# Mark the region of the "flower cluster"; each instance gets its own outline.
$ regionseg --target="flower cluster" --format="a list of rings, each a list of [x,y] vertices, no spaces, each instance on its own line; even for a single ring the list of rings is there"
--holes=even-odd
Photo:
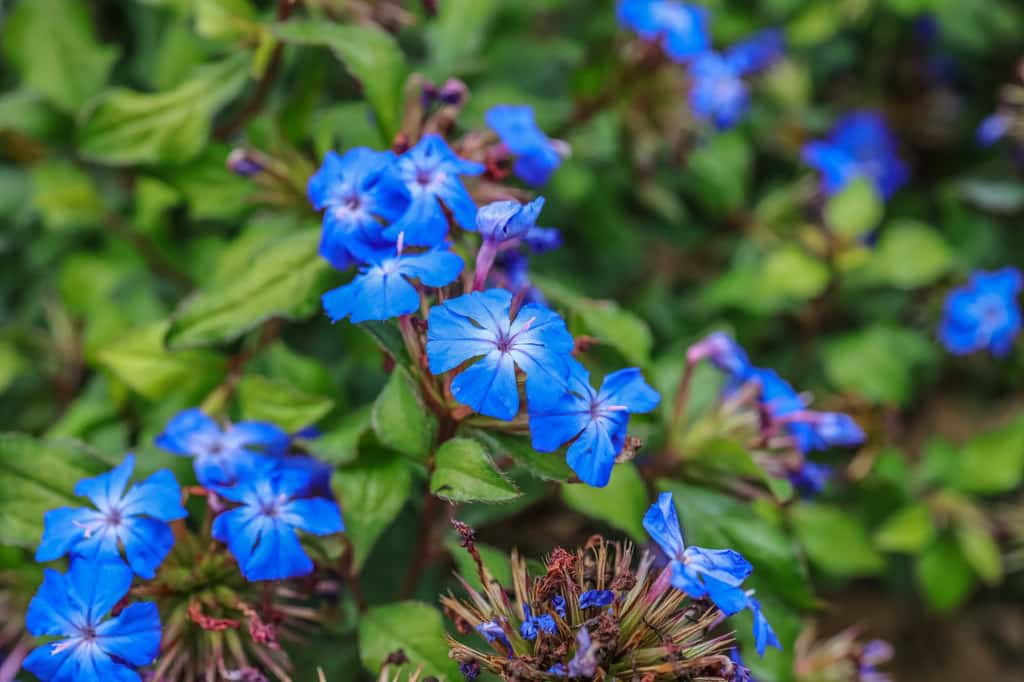
[[[473,549],[472,531],[462,526],[463,543],[475,558],[482,593],[461,581],[470,598],[462,602],[450,594],[441,601],[460,634],[477,633],[492,649],[485,652],[450,638],[451,656],[457,660],[466,679],[473,680],[484,669],[505,679],[620,678],[627,676],[656,680],[687,678],[737,681],[745,670],[727,655],[733,641],[730,633],[713,634],[727,616],[745,607],[754,611],[758,652],[779,643],[756,602],[740,585],[753,568],[742,556],[732,550],[712,550],[684,546],[671,495],[665,492],[645,516],[644,526],[669,557],[669,562],[658,571],[655,555],[645,552],[634,569],[633,547],[594,538],[574,554],[557,548],[547,560],[544,575],[531,576],[523,559],[513,552],[512,602]]]
[[[993,272],[977,271],[971,275],[967,284],[950,292],[946,299],[939,334],[941,341],[951,353],[962,355],[987,349],[994,356],[1003,356],[1009,353],[1022,325],[1022,314],[1018,299],[1024,284],[1024,277],[1019,269],[1012,267],[1005,267]]]
[[[784,50],[782,33],[775,29],[765,30],[721,52],[711,49],[710,16],[706,9],[674,0],[619,0],[617,12],[620,23],[636,32],[642,40],[659,43],[669,59],[687,67],[691,83],[688,96],[691,109],[700,120],[709,122],[719,129],[731,128],[739,122],[749,107],[749,92],[745,78],[770,66],[780,59]]]

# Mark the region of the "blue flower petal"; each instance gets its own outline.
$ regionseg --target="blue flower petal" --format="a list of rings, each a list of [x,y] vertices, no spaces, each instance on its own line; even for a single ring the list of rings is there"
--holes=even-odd
[[[679,559],[686,547],[671,492],[662,492],[655,503],[648,510],[643,519],[643,526],[646,531],[670,559]]]
[[[726,54],[726,58],[734,69],[741,74],[745,74],[764,69],[780,59],[785,49],[783,32],[776,28],[769,28],[758,32],[741,42],[729,48]]]
[[[628,368],[611,373],[605,377],[598,396],[598,400],[605,401],[613,405],[626,407],[630,413],[642,413],[649,412],[657,407],[661,398],[660,394],[647,384],[638,368]]]
[[[73,632],[75,628],[75,617],[69,597],[65,576],[57,571],[45,568],[43,575],[43,582],[29,604],[25,619],[25,629],[34,636],[58,635]]]
[[[781,650],[783,648],[774,631],[763,614],[760,602],[751,596],[748,600],[748,607],[753,615],[754,624],[753,631],[755,638],[755,645],[759,656],[763,657],[768,646]]]
[[[592,420],[576,440],[569,447],[566,454],[566,462],[582,481],[594,487],[603,487],[607,485],[617,456],[621,448],[621,439],[614,438],[618,425],[606,417]],[[617,419],[625,420],[624,416]]]
[[[142,482],[131,487],[120,502],[121,513],[128,516],[144,514],[161,521],[171,521],[183,518],[187,515],[187,511],[181,504],[181,489],[172,472],[165,469],[156,472]]]
[[[282,506],[279,515],[282,521],[310,533],[317,535],[326,535],[343,532],[344,526],[341,515],[337,504],[325,498],[311,498],[294,500]]]
[[[726,616],[731,616],[747,607],[747,595],[741,587],[717,580],[702,572],[702,580],[707,591],[707,595]]]
[[[579,602],[579,608],[582,609],[607,606],[613,602],[615,598],[614,592],[607,590],[587,590],[580,595]]]
[[[705,579],[711,578],[724,584],[739,586],[754,568],[740,553],[730,549],[708,549],[692,546],[684,549],[684,559],[687,565],[700,572]]]
[[[106,614],[128,593],[133,577],[131,570],[121,562],[93,562],[74,560],[65,578],[68,597],[73,612],[77,611],[83,614],[86,622],[95,624]]]
[[[74,491],[76,495],[88,497],[101,511],[108,511],[122,496],[127,482],[131,476],[135,461],[133,455],[127,454],[122,463],[108,472],[94,477],[82,479],[76,484]]]
[[[85,508],[59,508],[45,512],[44,518],[44,527],[43,536],[35,556],[36,562],[45,562],[54,560],[67,554],[81,540],[84,532],[83,528],[87,520],[93,517],[93,511]]]
[[[104,652],[137,666],[149,665],[159,654],[161,636],[161,626],[159,614],[156,604],[148,602],[130,604],[116,617],[102,623],[96,628],[97,642]]]
[[[260,535],[259,542],[249,558],[241,567],[243,574],[249,581],[268,580],[276,580],[307,575],[313,571],[313,562],[302,548],[296,533],[291,526],[281,521],[274,520],[265,525]]]
[[[220,428],[214,420],[197,408],[192,408],[177,413],[167,424],[162,433],[156,437],[155,442],[158,447],[178,455],[193,456],[204,450],[207,445],[220,439],[222,434]]]
[[[493,350],[475,363],[466,368],[454,378],[451,385],[452,395],[460,402],[472,408],[481,414],[505,420],[512,420],[519,411],[519,394],[516,386],[515,367],[511,354]]]
[[[124,546],[128,562],[134,572],[143,578],[150,579],[154,577],[157,568],[167,556],[174,544],[174,533],[166,523],[148,518],[136,516],[124,519],[119,526],[119,536]]]

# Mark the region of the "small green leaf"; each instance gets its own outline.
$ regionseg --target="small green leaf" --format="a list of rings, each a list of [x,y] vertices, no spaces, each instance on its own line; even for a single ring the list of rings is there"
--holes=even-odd
[[[44,514],[50,510],[66,506],[82,506],[83,500],[74,495],[73,490],[78,480],[105,472],[111,467],[98,456],[79,442],[62,439],[36,439],[24,434],[8,433],[0,435],[0,520],[0,543],[33,549],[41,539]]]
[[[378,673],[386,658],[395,651],[401,650],[410,662],[400,668],[410,674],[422,665],[421,675],[438,677],[453,682],[461,678],[456,663],[448,657],[448,648],[445,629],[441,613],[434,607],[421,602],[407,601],[370,608],[359,620],[359,642],[360,658],[365,669],[374,675]],[[399,679],[406,679],[400,673]]]
[[[383,141],[389,143],[398,130],[402,92],[408,69],[405,57],[394,38],[382,30],[372,26],[342,25],[325,21],[298,20],[276,25],[273,33],[283,41],[305,45],[317,45],[329,47],[344,64],[353,77],[359,80],[376,115]]]
[[[498,9],[498,2],[494,0],[447,0],[439,5],[437,19],[428,25],[427,40],[432,59],[431,74],[440,79],[467,71],[468,62],[479,53],[488,29],[492,22]]]
[[[625,532],[636,542],[645,542],[646,535],[641,522],[648,505],[648,496],[644,480],[632,462],[615,465],[608,485],[603,488],[596,488],[582,483],[561,486],[562,498],[567,506],[590,517],[604,522]]]
[[[970,522],[962,523],[955,529],[955,536],[963,556],[985,583],[992,585],[998,584],[1003,575],[1003,562],[999,546],[989,530],[985,527],[984,520],[980,518],[980,522]]]
[[[374,404],[371,417],[371,424],[378,439],[384,446],[414,458],[425,460],[431,451],[437,427],[436,419],[428,412],[422,403],[408,373],[402,367],[396,367]]]
[[[512,582],[512,572],[509,554],[505,551],[483,543],[476,542],[475,547],[480,553],[483,564],[487,570],[496,581],[504,586],[510,586]],[[449,537],[445,542],[445,546],[454,558],[459,574],[466,579],[468,583],[476,589],[483,589],[478,576],[478,571],[475,561],[466,549],[460,546],[459,541],[456,537]]]
[[[46,97],[63,112],[73,115],[88,100],[103,88],[118,54],[117,47],[100,45],[96,40],[87,4],[76,0],[28,0],[19,2],[4,22],[1,44],[7,57],[21,73],[25,87]]]
[[[258,39],[260,29],[255,10],[249,0],[195,0],[195,25],[196,33],[205,38],[224,41]]]
[[[839,389],[852,391],[874,403],[904,405],[912,398],[915,380],[922,368],[933,363],[937,356],[935,346],[918,332],[909,329],[877,323],[869,327],[827,340],[823,350],[824,367],[829,380]]]
[[[241,91],[247,79],[248,54],[243,53],[198,68],[192,78],[172,90],[159,93],[143,93],[120,88],[111,89],[101,94],[79,122],[78,137],[80,154],[91,160],[111,165],[152,164],[179,164],[191,160],[201,152],[207,142],[214,114]]]
[[[484,501],[493,502],[502,502],[516,498],[521,494],[514,484],[496,470],[493,463],[480,443],[467,438],[455,438],[442,444],[435,454],[435,468],[430,480],[430,489],[433,494],[454,502]]]
[[[994,494],[1012,491],[1019,486],[1024,476],[1024,418],[1019,418],[1004,426],[984,433],[975,437],[966,444],[949,481],[951,485],[960,491],[979,494]]]
[[[379,451],[372,451],[364,454],[353,464],[337,470],[332,477],[332,487],[341,507],[346,528],[345,533],[352,545],[354,553],[354,569],[360,570],[380,536],[393,522],[408,499],[411,491],[412,479],[409,467],[398,457]]]
[[[882,550],[895,552],[918,553],[925,549],[935,538],[936,530],[929,507],[923,503],[915,503],[900,510],[887,519],[875,534],[875,544]]]
[[[483,443],[487,449],[497,457],[507,455],[537,478],[562,482],[566,482],[572,477],[573,473],[566,463],[564,458],[561,454],[553,453],[540,453],[532,448],[527,438],[494,432],[475,430],[471,435]]]
[[[796,533],[812,562],[828,574],[844,577],[877,574],[884,566],[883,559],[870,542],[867,532],[861,522],[839,508],[823,504],[807,503],[794,506],[791,517]]]
[[[287,236],[270,244],[252,256],[247,268],[239,277],[212,290],[204,290],[187,299],[175,314],[166,341],[172,349],[209,345],[231,341],[274,316],[296,319],[311,316],[319,309],[319,298],[331,269],[318,255],[319,229],[309,229]]]
[[[953,263],[953,252],[941,235],[932,227],[916,221],[903,219],[886,226],[879,242],[861,274],[870,281],[881,283],[903,289],[913,289],[930,284],[947,272]]]
[[[53,160],[40,163],[33,167],[31,174],[33,189],[33,202],[40,214],[44,223],[48,228],[58,230],[100,224],[107,210],[90,176],[66,160]]]
[[[284,383],[256,375],[246,375],[239,382],[236,389],[242,418],[248,420],[269,422],[279,426],[289,433],[295,432],[314,424],[331,411],[334,405],[333,398],[306,393]]]
[[[742,207],[748,196],[753,157],[751,148],[745,137],[737,131],[713,136],[704,144],[698,146],[690,155],[684,178],[688,193],[707,211],[715,215],[725,215]]]
[[[347,464],[355,460],[359,452],[359,443],[365,433],[370,430],[372,406],[366,405],[350,411],[338,420],[332,423],[321,436],[304,443],[305,449],[318,458],[330,464],[339,465]]]
[[[374,339],[382,351],[386,353],[400,365],[409,365],[410,361],[409,355],[403,341],[401,333],[395,324],[391,321],[367,321],[356,325]]]
[[[836,233],[850,240],[856,240],[877,227],[883,215],[884,207],[882,200],[873,183],[865,178],[857,178],[828,200],[825,207],[825,222]]]
[[[961,604],[971,591],[975,583],[973,570],[961,551],[956,540],[951,537],[945,537],[928,548],[917,560],[915,570],[916,578],[926,600],[933,610],[949,611]]]

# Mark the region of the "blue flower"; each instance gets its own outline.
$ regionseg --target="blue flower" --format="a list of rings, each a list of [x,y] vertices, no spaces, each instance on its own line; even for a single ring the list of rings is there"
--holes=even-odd
[[[332,152],[327,153],[321,166],[308,182],[307,194],[316,210],[324,210],[323,230],[319,248],[320,255],[339,270],[357,262],[372,261],[393,251],[394,240],[382,237],[383,223],[391,223],[403,214],[409,202],[405,187],[386,172],[397,158],[392,152],[380,152],[361,147],[351,149],[342,156]]]
[[[709,17],[706,9],[682,3],[677,0],[620,0],[617,7],[617,15],[620,23],[634,30],[642,39],[650,41],[663,40],[663,48],[666,54],[675,61],[684,62],[696,55],[706,51],[710,48]]]
[[[540,129],[536,123],[533,109],[528,106],[498,105],[488,110],[485,115],[486,122],[498,135],[504,145],[517,157],[513,167],[515,174],[528,184],[538,186],[544,185],[561,163],[561,158],[555,145]]]
[[[753,616],[753,633],[755,637],[755,644],[758,655],[763,657],[767,647],[771,646],[782,651],[782,646],[774,631],[769,624],[762,611],[760,602],[752,596],[748,596],[747,608]]]
[[[717,368],[734,378],[745,379],[753,368],[745,351],[732,337],[723,332],[713,332],[690,348],[687,353],[687,363],[694,364],[706,358]]]
[[[803,147],[803,160],[821,173],[823,190],[827,196],[840,191],[856,178],[864,178],[872,182],[881,196],[887,200],[907,181],[909,174],[907,167],[897,155],[897,141],[880,115],[870,111],[859,111],[846,115],[833,128],[828,140],[812,142]]]
[[[320,536],[341,532],[344,528],[340,512],[336,503],[324,497],[300,498],[310,486],[310,473],[296,468],[278,466],[273,459],[252,460],[251,467],[240,475],[240,479],[233,487],[217,487],[217,492],[226,499],[241,505],[216,516],[212,530],[213,537],[225,543],[236,559],[244,576],[250,581],[283,579],[310,574],[315,566],[300,544],[296,529]]]
[[[537,616],[533,615],[532,611],[529,605],[523,604],[524,620],[520,627],[520,633],[523,638],[529,641],[535,640],[540,631],[550,634],[555,632],[557,628],[554,618],[549,614],[544,614]]]
[[[511,658],[514,652],[512,645],[501,624],[496,620],[482,622],[476,626],[477,631],[485,638],[488,643],[500,642],[506,649],[507,657]]]
[[[143,578],[153,578],[157,567],[166,557],[174,543],[174,536],[168,522],[186,517],[187,511],[181,506],[181,490],[172,473],[163,469],[124,492],[134,467],[134,455],[128,454],[120,465],[108,472],[95,477],[83,479],[76,484],[74,492],[91,500],[95,508],[58,508],[45,513],[43,538],[36,554],[37,562],[51,561],[68,554],[94,561],[121,561],[121,546],[132,570]]]
[[[523,238],[524,241],[531,251],[535,253],[542,253],[559,248],[562,244],[562,237],[560,231],[556,228],[532,226],[527,231]]]
[[[582,609],[607,606],[613,602],[615,598],[614,592],[607,590],[588,590],[581,594],[579,600],[579,608]]]
[[[459,669],[464,679],[468,682],[472,682],[479,677],[481,669],[478,662],[470,660],[471,661],[459,661]]]
[[[654,409],[660,401],[660,395],[645,382],[638,368],[629,368],[607,375],[598,391],[591,387],[589,373],[579,362],[572,361],[567,389],[557,393],[549,393],[546,400],[530,401],[530,429],[533,448],[541,452],[553,452],[566,443],[572,441],[567,452],[567,462],[580,479],[593,486],[600,487],[607,485],[615,459],[625,442],[630,414],[648,412]]]
[[[512,295],[503,289],[492,289],[467,294],[433,307],[429,314],[426,350],[431,373],[438,374],[451,370],[471,360],[477,359],[456,375],[451,384],[452,395],[460,402],[482,414],[510,421],[519,411],[519,396],[516,381],[516,367],[526,373],[526,395],[530,402],[550,401],[563,391],[569,371],[569,361],[574,343],[562,319],[554,312],[538,304],[526,304],[512,317],[511,310]]]
[[[132,581],[132,572],[120,562],[95,562],[78,559],[73,561],[66,575],[47,568],[42,584],[30,603],[25,622],[27,631],[36,636],[58,636],[63,638],[36,648],[23,661],[24,668],[45,682],[139,682],[141,678],[133,668],[150,664],[158,656],[161,638],[161,626],[156,605],[147,601],[127,605],[115,618],[104,618],[128,592]]]
[[[730,682],[754,682],[749,669],[745,665],[738,649],[734,647],[730,649],[729,656],[734,665],[733,676]]]
[[[553,675],[561,677],[566,677],[566,667],[561,663],[556,663],[550,667],[547,671],[547,673]]]
[[[740,73],[727,58],[713,52],[706,52],[693,59],[690,69],[692,84],[689,96],[689,102],[695,114],[700,118],[713,122],[718,129],[732,128],[746,112],[749,101],[747,86]]]
[[[814,462],[808,459],[804,459],[797,470],[788,473],[788,479],[795,487],[806,495],[813,496],[820,494],[827,484],[833,473],[832,467]]]
[[[697,547],[686,547],[683,538],[671,493],[665,492],[660,494],[656,503],[651,506],[643,520],[643,527],[669,558],[672,585],[695,599],[708,597],[726,615],[732,615],[747,607],[749,599],[740,585],[753,570],[750,563],[736,551],[728,549],[710,550]]]
[[[496,201],[481,207],[476,215],[476,224],[477,230],[483,239],[495,242],[503,242],[527,236],[530,230],[536,228],[535,224],[545,202],[544,197],[539,197],[526,204],[513,200]]]
[[[178,413],[155,439],[157,446],[178,455],[194,457],[194,468],[199,481],[203,486],[230,485],[235,482],[238,468],[245,466],[248,460],[259,452],[275,456],[284,454],[290,444],[290,436],[282,429],[270,423],[249,421],[236,423],[223,430],[213,419],[197,408],[191,408]]]
[[[434,134],[427,134],[414,147],[399,157],[385,172],[387,179],[403,185],[411,199],[400,218],[384,231],[384,236],[394,241],[403,233],[406,244],[414,246],[435,246],[443,243],[448,227],[448,220],[442,205],[450,211],[456,223],[464,229],[472,231],[475,227],[476,205],[463,184],[460,175],[480,175],[484,170],[484,165],[462,159],[456,155],[442,138]]]
[[[568,672],[568,677],[592,679],[597,671],[597,655],[600,647],[593,642],[587,627],[583,624],[578,631],[575,639],[576,651],[569,663]]]
[[[455,280],[463,268],[463,261],[456,253],[436,248],[422,253],[412,254],[399,254],[360,269],[360,273],[350,283],[322,295],[322,305],[333,323],[348,317],[354,324],[370,320],[384,320],[414,312],[419,308],[420,296],[411,280],[417,280],[426,286],[435,287],[445,286]]]
[[[995,356],[1003,356],[1009,353],[1022,325],[1021,309],[1017,300],[1022,288],[1022,273],[1017,268],[1006,267],[993,272],[975,271],[965,285],[952,291],[946,298],[943,317],[939,330],[940,339],[950,352],[959,355],[966,354],[986,349]]]
[[[976,132],[977,141],[984,146],[990,146],[1005,136],[1009,131],[1012,126],[1013,120],[1012,116],[1004,112],[996,112],[985,118],[979,126]]]
[[[769,67],[781,58],[784,52],[784,38],[781,31],[774,28],[769,28],[761,31],[728,49],[725,54],[725,58],[739,74],[746,75]]]
[[[489,281],[496,285],[506,289],[527,303],[537,303],[546,306],[546,299],[541,291],[533,285],[529,275],[529,258],[517,249],[506,249],[498,252],[495,263],[495,267],[492,271]]]
[[[566,619],[566,600],[560,595],[556,595],[551,600],[552,608],[562,619]]]

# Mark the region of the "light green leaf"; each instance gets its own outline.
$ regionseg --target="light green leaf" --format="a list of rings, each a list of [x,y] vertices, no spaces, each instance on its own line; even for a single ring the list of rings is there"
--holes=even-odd
[[[932,227],[913,220],[904,219],[893,222],[885,228],[878,244],[860,275],[872,282],[877,282],[903,289],[912,289],[930,284],[947,272],[952,264],[953,258],[952,250],[940,234]]]
[[[272,243],[252,256],[247,269],[236,279],[211,290],[204,290],[187,299],[175,314],[167,338],[168,345],[173,348],[195,347],[231,341],[272,317],[298,319],[312,316],[319,308],[319,297],[326,285],[326,278],[331,272],[330,266],[317,255],[319,228],[297,232]]]
[[[305,20],[295,20],[274,26],[274,35],[287,42],[306,45],[317,45],[329,47],[344,64],[353,77],[359,80],[376,115],[383,142],[389,144],[399,127],[402,92],[408,71],[405,56],[392,36],[378,28],[370,26],[342,25],[325,21]]]
[[[900,510],[888,518],[878,530],[874,537],[877,547],[886,551],[912,553],[919,553],[932,542],[936,534],[936,528],[929,507],[923,503],[915,503]]]
[[[909,329],[878,323],[869,327],[827,340],[822,351],[825,371],[831,383],[840,389],[855,392],[873,403],[903,405],[911,399],[915,380],[922,368],[932,363],[936,357],[936,347],[919,333]]]
[[[195,23],[196,33],[206,38],[223,41],[238,40],[251,40],[259,36],[260,28],[254,8],[249,0],[195,0]]]
[[[707,211],[716,215],[724,215],[741,208],[746,200],[749,189],[753,155],[749,144],[741,133],[731,132],[714,136],[691,153],[684,178],[689,194]]]
[[[119,88],[106,90],[80,120],[78,134],[80,154],[91,160],[111,165],[152,164],[180,164],[195,158],[203,149],[208,139],[214,114],[241,91],[247,79],[248,55],[243,53],[229,57],[217,63],[205,65],[196,70],[192,78],[171,90],[159,93],[145,93]]]
[[[1003,576],[1003,562],[999,546],[981,519],[981,523],[974,522],[962,523],[955,529],[955,535],[957,542],[964,557],[983,581],[991,585],[997,585]]]
[[[89,175],[71,163],[65,160],[50,160],[38,164],[32,168],[31,174],[33,189],[33,203],[41,215],[44,224],[49,228],[57,230],[96,225],[102,221],[106,211],[102,198]]]
[[[435,467],[430,480],[430,490],[435,495],[454,502],[484,501],[491,502],[502,502],[516,498],[521,494],[514,484],[498,471],[480,443],[467,438],[454,438],[442,444],[435,454]]]
[[[955,539],[946,537],[932,545],[918,558],[915,568],[916,579],[930,608],[941,611],[950,611],[961,603],[969,594],[975,583],[974,572],[961,551]]]
[[[279,426],[289,433],[296,432],[317,422],[333,408],[334,400],[325,396],[306,393],[281,382],[256,375],[246,375],[239,382],[236,389],[242,418],[248,420],[269,422]]]
[[[410,673],[422,666],[421,676],[436,676],[442,680],[454,681],[460,678],[456,663],[448,657],[445,627],[440,612],[432,606],[421,602],[408,601],[373,607],[359,619],[359,640],[360,658],[365,669],[374,675],[378,673],[385,659],[396,650],[402,650],[409,662],[400,669]]]
[[[1017,488],[1024,477],[1024,418],[1019,418],[1006,425],[986,432],[973,438],[965,445],[949,481],[952,486],[964,492],[980,494],[994,494],[1008,492]]]
[[[331,484],[342,510],[346,528],[345,533],[352,545],[354,553],[354,567],[356,571],[360,570],[380,536],[391,525],[410,496],[412,481],[410,469],[400,458],[381,451],[372,451],[364,454],[353,464],[338,470],[333,474]]]
[[[371,424],[379,441],[388,448],[417,459],[425,460],[430,454],[437,428],[436,420],[423,404],[413,383],[407,372],[402,367],[396,367],[374,404],[371,416]]]
[[[849,240],[857,240],[878,226],[883,215],[884,207],[881,197],[872,182],[865,178],[856,178],[839,192],[828,199],[824,211],[825,222],[833,231]]]
[[[74,114],[90,98],[103,88],[118,54],[117,47],[100,45],[96,40],[87,4],[76,0],[27,0],[16,4],[15,8],[3,22],[2,44],[7,57],[21,73],[25,86],[49,99],[56,107],[69,114]]]
[[[138,393],[152,400],[160,399],[169,392],[181,393],[198,392],[219,382],[226,369],[226,362],[223,357],[213,352],[202,350],[170,351],[164,348],[163,339],[168,327],[166,322],[160,322],[118,339],[115,343],[100,349],[96,354],[96,362],[110,370],[116,377]]]
[[[632,462],[625,462],[614,466],[610,480],[607,486],[603,488],[592,487],[583,483],[561,486],[562,498],[567,506],[590,517],[604,522],[625,532],[634,540],[641,543],[645,542],[646,534],[642,526],[642,518],[648,507],[648,497],[644,480]]]
[[[438,80],[467,71],[468,62],[478,54],[498,8],[498,0],[445,0],[439,7],[437,19],[429,24],[427,30],[427,40],[431,55],[432,63],[430,71]]]
[[[362,437],[371,427],[371,419],[372,405],[365,405],[349,412],[335,422],[320,436],[304,443],[305,448],[316,457],[330,464],[339,465],[347,464],[355,460],[359,452],[359,443]]]
[[[191,217],[195,220],[227,220],[243,214],[250,209],[249,199],[255,190],[250,179],[240,177],[226,169],[226,159],[230,151],[228,145],[210,144],[195,158],[185,164],[168,168],[160,174],[164,180],[183,195],[187,203]]]
[[[860,521],[837,507],[814,503],[804,503],[793,507],[791,518],[796,533],[812,562],[828,574],[843,577],[877,574],[884,566],[883,558],[872,546],[866,530]]]
[[[105,472],[110,468],[99,456],[79,442],[62,439],[36,439],[24,434],[6,433],[0,435],[0,543],[33,549],[41,539],[44,513],[63,506],[82,506],[83,500],[72,493],[78,480]]]
[[[487,570],[496,581],[504,586],[510,586],[512,582],[512,570],[509,554],[505,551],[483,543],[476,542],[475,546],[481,556],[482,562]],[[479,579],[477,566],[473,558],[466,549],[460,546],[459,541],[456,537],[449,537],[445,542],[445,546],[454,558],[459,574],[473,587],[479,590],[484,588]]]
[[[474,430],[471,435],[483,443],[489,452],[493,453],[497,457],[507,455],[537,478],[562,482],[568,481],[573,475],[563,456],[557,453],[540,453],[532,448],[529,441],[526,437],[480,430]]]

